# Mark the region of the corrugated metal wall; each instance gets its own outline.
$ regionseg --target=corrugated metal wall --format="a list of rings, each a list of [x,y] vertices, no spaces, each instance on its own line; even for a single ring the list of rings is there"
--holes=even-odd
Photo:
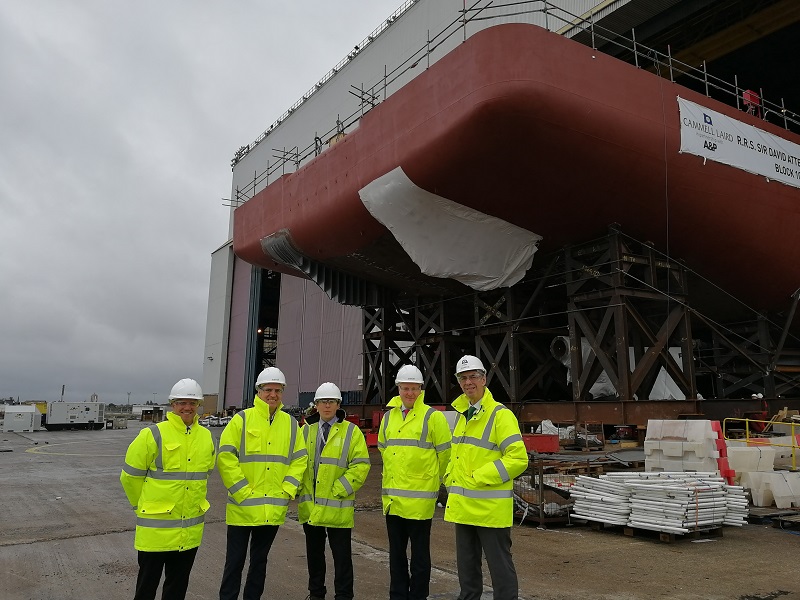
[[[237,257],[234,261],[230,322],[228,341],[228,354],[227,369],[225,381],[225,407],[241,407],[244,393],[243,387],[246,356],[246,347],[250,294],[250,286],[252,266]]]
[[[228,316],[231,308],[234,257],[231,243],[227,243],[212,254],[212,260],[207,314],[202,387],[204,394],[215,402],[225,396],[225,373],[228,358],[228,333],[230,324]],[[210,405],[207,401],[205,407],[207,412]]]
[[[343,389],[350,390],[362,390],[363,365],[362,346],[362,324],[363,316],[361,310],[350,307],[343,307],[343,322],[341,347],[343,348],[341,372]]]
[[[329,299],[320,288],[310,281],[292,277],[282,277],[278,335],[277,365],[287,377],[287,386],[284,396],[284,404],[289,405],[298,404],[301,393],[307,406],[308,393],[312,394],[322,382],[331,381],[340,387],[344,398],[351,399],[354,392],[360,395],[361,355],[361,309],[341,305]]]

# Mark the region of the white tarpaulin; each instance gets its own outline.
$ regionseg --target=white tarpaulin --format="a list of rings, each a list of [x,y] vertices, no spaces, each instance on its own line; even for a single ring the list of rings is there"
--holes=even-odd
[[[722,163],[796,187],[800,187],[800,145],[794,143],[694,103],[678,97],[680,116],[681,143],[679,152],[684,152]]]
[[[530,267],[541,236],[500,219],[469,208],[422,189],[415,185],[399,167],[372,182],[359,191],[360,198],[371,215],[389,230],[424,274],[435,277],[455,279],[478,291],[484,291],[515,285]]]

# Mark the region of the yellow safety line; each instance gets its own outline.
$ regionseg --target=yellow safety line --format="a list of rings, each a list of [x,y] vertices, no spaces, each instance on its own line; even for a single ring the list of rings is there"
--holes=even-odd
[[[89,440],[83,440],[79,441],[73,441],[54,444],[50,444],[46,446],[41,446],[29,448],[24,452],[54,456],[85,456],[108,457],[124,457],[124,454],[116,455],[105,455],[90,453],[72,453],[52,452],[46,451],[53,447],[72,444],[76,444],[89,442],[94,443],[110,443],[111,440],[96,442]]]

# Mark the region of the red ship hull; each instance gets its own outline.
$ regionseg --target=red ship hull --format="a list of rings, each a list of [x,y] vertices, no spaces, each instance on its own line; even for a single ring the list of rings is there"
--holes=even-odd
[[[736,168],[680,153],[678,96],[798,144],[799,136],[580,44],[531,25],[511,24],[484,29],[365,115],[353,132],[296,172],[280,178],[234,211],[234,250],[243,260],[274,270],[300,274],[265,253],[263,241],[283,231],[297,252],[315,261],[362,276],[411,289],[425,278],[360,201],[359,189],[399,166],[419,188],[542,235],[542,252],[602,236],[610,223],[618,223],[626,234],[651,242],[670,256],[684,260],[694,270],[759,309],[787,308],[790,294],[800,287],[800,244],[794,239],[800,229],[800,190]],[[391,276],[401,270],[405,279]]]

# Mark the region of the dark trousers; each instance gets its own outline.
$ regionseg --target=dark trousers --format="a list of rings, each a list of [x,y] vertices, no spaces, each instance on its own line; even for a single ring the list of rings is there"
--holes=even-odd
[[[198,548],[182,551],[148,552],[138,551],[139,572],[137,578],[134,600],[155,600],[158,586],[163,572],[165,577],[162,593],[162,600],[184,600],[187,591],[190,574]]]
[[[455,524],[456,538],[457,566],[460,588],[459,600],[480,600],[483,589],[482,563],[481,557],[482,551],[485,556],[491,576],[494,600],[518,600],[518,582],[511,551],[511,528],[493,528]]]
[[[430,539],[432,519],[424,520],[407,519],[387,513],[386,521],[389,544],[390,574],[390,582],[389,595],[390,600],[424,600],[428,597],[431,572]],[[410,540],[411,548],[410,573],[407,557],[407,548]]]
[[[305,533],[307,562],[309,577],[308,589],[312,597],[325,598],[326,592],[325,579],[326,571],[325,548],[326,536],[330,545],[334,566],[334,576],[335,600],[352,600],[354,596],[354,576],[351,546],[351,537],[352,529],[315,526],[305,523],[303,527]]]
[[[227,530],[227,538],[226,557],[222,580],[219,593],[220,600],[236,600],[239,596],[242,574],[247,553],[248,541],[250,548],[250,562],[244,588],[243,600],[259,600],[264,590],[268,555],[269,551],[278,531],[278,525],[246,526],[236,526],[228,525]]]

